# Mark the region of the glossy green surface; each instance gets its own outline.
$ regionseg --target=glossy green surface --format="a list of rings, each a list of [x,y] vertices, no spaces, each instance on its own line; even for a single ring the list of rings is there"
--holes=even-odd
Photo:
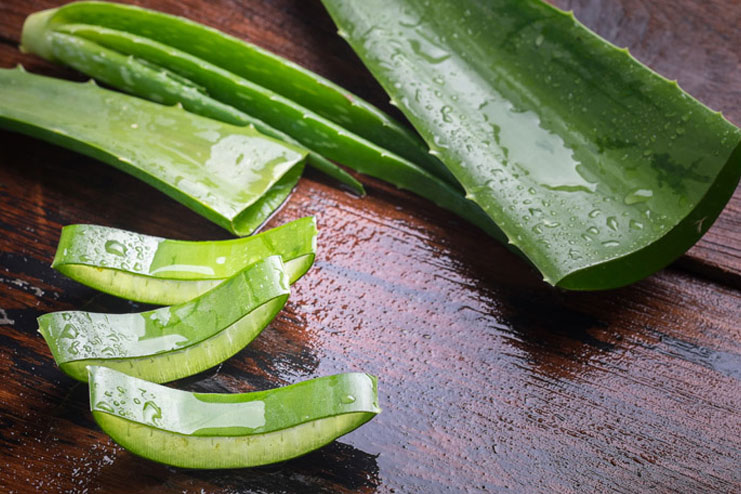
[[[78,25],[61,25],[58,30],[46,33],[47,44],[55,60],[61,62],[112,86],[127,92],[159,103],[171,105],[180,104],[188,111],[235,125],[252,125],[261,133],[299,147],[303,147],[299,142],[287,134],[250,115],[210,97],[202,87],[161,67],[146,62],[142,59],[109,49],[102,45],[88,40],[86,36],[95,39],[94,35],[99,34],[132,43],[148,43],[146,39],[96,26]],[[363,185],[348,173],[316,152],[309,151],[308,163],[312,166],[345,184],[358,194],[364,194]],[[198,61],[199,66],[205,62]]]
[[[461,216],[498,238],[502,238],[498,229],[480,208],[464,197],[452,176],[443,166],[443,180],[434,174],[441,166],[438,160],[417,162],[429,167],[432,173],[412,162],[350,131],[343,120],[340,124],[285,96],[234,73],[210,61],[223,62],[210,56],[199,58],[202,54],[189,43],[181,50],[182,43],[166,44],[173,40],[159,31],[147,31],[135,22],[140,20],[169,32],[194,29],[202,31],[205,45],[216,46],[228,36],[182,19],[129,7],[81,3],[55,10],[45,11],[29,16],[24,26],[23,42],[25,49],[50,59],[64,63],[120,89],[157,101],[180,102],[189,110],[207,116],[234,123],[252,122],[261,131],[279,137],[288,136],[312,151],[311,157],[319,153],[361,172],[387,181],[401,188],[412,191]],[[250,44],[243,49],[251,53]]]
[[[419,137],[362,99],[314,73],[259,47],[211,28],[183,18],[132,6],[103,2],[78,2],[30,15],[24,26],[22,48],[52,60],[55,56],[45,35],[68,24],[84,24],[103,27],[151,40],[195,57],[213,67],[218,67],[299,105],[378,145],[444,176],[450,175],[439,161],[428,155],[426,147]],[[248,108],[247,112],[262,119]]]
[[[182,303],[197,297],[248,266],[267,257],[277,255],[282,257],[289,282],[293,283],[306,273],[313,263],[316,251],[317,225],[313,217],[306,217],[253,236],[221,241],[184,241],[159,238],[108,227],[93,225],[70,225],[63,228],[52,267],[74,280],[109,294],[145,303],[168,305]]]
[[[86,365],[101,365],[117,369],[134,376],[157,382],[165,382],[195,374],[222,362],[243,348],[259,334],[283,307],[289,295],[289,283],[280,256],[273,256],[256,262],[202,295],[188,302],[141,313],[119,314],[108,314],[74,311],[53,312],[38,317],[39,329],[61,369],[73,378],[84,381],[87,377]]]
[[[466,190],[467,195],[488,213],[510,240],[541,272],[547,282],[571,289],[607,289],[631,283],[663,267],[693,245],[710,226],[732,194],[741,173],[740,130],[683,92],[676,84],[661,77],[581,25],[573,17],[538,0],[441,1],[414,0],[322,0],[355,51]]]
[[[265,136],[250,127],[238,127],[198,116],[176,107],[168,107],[100,88],[92,84],[76,83],[30,74],[18,69],[1,69],[0,74],[0,126],[31,135],[94,157],[141,179],[237,235],[249,234],[257,228],[287,196],[299,178],[306,153],[301,149]]]
[[[136,454],[166,464],[189,468],[239,468],[268,464],[300,456],[322,446],[362,425],[379,413],[376,377],[361,373],[348,373],[319,378],[272,390],[240,394],[209,394],[180,391],[141,380],[104,367],[90,366],[89,373],[91,410],[100,427],[123,447]]]

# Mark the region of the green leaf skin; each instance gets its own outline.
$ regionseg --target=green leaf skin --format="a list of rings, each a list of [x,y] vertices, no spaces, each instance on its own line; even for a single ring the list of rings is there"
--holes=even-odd
[[[99,88],[93,84],[76,83],[30,74],[18,69],[0,69],[0,127],[24,133],[74,150],[103,161],[148,183],[217,224],[238,235],[249,234],[262,224],[285,199],[299,179],[306,155],[305,151],[265,136],[250,127],[238,127],[198,116],[174,107],[168,107]]]
[[[634,282],[667,265],[694,244],[711,225],[732,194],[741,175],[741,131],[681,90],[675,82],[666,80],[587,29],[572,16],[538,0],[436,1],[433,9],[424,0],[322,0],[344,36],[401,109],[466,190],[468,196],[486,211],[516,247],[540,270],[547,282],[569,289],[586,290],[614,288]]]
[[[381,179],[431,200],[436,204],[465,218],[496,238],[504,238],[496,226],[480,208],[463,196],[457,183],[451,184],[409,161],[351,132],[332,121],[270,90],[183,51],[142,36],[95,25],[66,24],[68,6],[59,10],[43,11],[29,17],[24,26],[23,42],[26,50],[69,65],[118,88],[146,98],[167,102],[182,101],[185,107],[197,113],[231,122],[246,115],[290,136],[307,148],[344,164],[358,171]],[[124,9],[119,15],[141,15],[141,9]],[[98,17],[90,16],[88,22],[102,22]],[[173,21],[172,29],[180,29],[180,24]],[[161,14],[152,13],[155,19]]]
[[[108,314],[74,311],[48,313],[38,318],[39,328],[60,368],[71,377],[83,381],[87,378],[86,365],[101,365],[117,369],[130,375],[156,382],[165,382],[193,375],[221,363],[242,349],[260,333],[283,307],[289,295],[289,284],[280,256],[273,256],[257,262],[197,298],[181,304],[140,313],[120,314]]]
[[[315,259],[317,232],[315,218],[306,217],[253,236],[221,241],[184,241],[159,238],[108,227],[92,225],[70,225],[63,228],[52,267],[72,279],[103,292],[127,299],[150,304],[169,305],[184,303],[201,295],[248,266],[270,256],[281,255],[289,281],[293,283],[306,273]]]
[[[266,50],[187,19],[137,7],[104,2],[77,2],[58,8],[39,12],[28,17],[23,30],[22,49],[52,60],[55,56],[45,35],[68,24],[88,24],[131,34],[163,44],[252,83],[299,105],[314,114],[332,122],[347,132],[353,133],[412,162],[445,179],[452,180],[452,176],[438,160],[428,154],[428,149],[418,136],[373,106],[324,78]],[[218,97],[223,103],[231,102]],[[250,107],[245,112],[253,114]]]
[[[375,377],[364,373],[346,373],[314,379],[272,390],[239,394],[213,394],[185,392],[138,379],[105,367],[89,366],[90,407],[97,424],[116,442],[134,454],[162,463],[183,468],[217,469],[250,467],[284,461],[310,452],[359,427],[381,412],[378,404],[377,381]]]
[[[76,25],[64,25],[59,27],[65,32],[46,32],[47,43],[54,55],[54,59],[121,90],[160,103],[170,105],[181,104],[187,111],[235,125],[252,125],[263,134],[299,147],[303,147],[297,140],[260,120],[208,96],[203,88],[178,75],[152,64],[148,64],[141,59],[118,53],[74,34],[78,31],[84,33],[90,29],[113,33],[118,32],[92,26]],[[347,186],[358,195],[364,195],[365,191],[361,183],[341,168],[314,151],[309,151],[308,164],[336,179]]]

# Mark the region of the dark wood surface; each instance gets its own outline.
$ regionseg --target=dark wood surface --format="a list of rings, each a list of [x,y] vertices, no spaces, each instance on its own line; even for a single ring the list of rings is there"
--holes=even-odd
[[[369,196],[361,200],[333,187],[332,183],[310,170],[269,227],[312,213],[321,227],[317,265],[297,284],[285,310],[249,347],[219,367],[173,385],[190,390],[234,392],[264,389],[336,372],[362,370],[379,375],[383,413],[366,426],[305,457],[269,467],[219,472],[176,470],[135,457],[114,444],[95,425],[88,411],[86,387],[66,377],[55,365],[36,328],[35,317],[52,310],[137,311],[144,307],[101,294],[65,278],[49,268],[61,226],[75,222],[99,223],[178,239],[225,239],[228,234],[140,182],[92,160],[27,137],[0,131],[0,416],[0,492],[160,493],[461,492],[565,493],[741,493],[741,196],[739,191],[706,237],[676,264],[634,286],[604,293],[568,293],[549,288],[522,262],[486,236],[421,199],[366,178]],[[737,123],[741,121],[741,4],[737,0],[561,1],[560,6],[574,9],[583,22],[667,76]],[[383,93],[335,31],[319,3],[302,0],[226,1],[168,1],[139,3],[184,15],[250,40],[309,67],[389,110]],[[30,12],[55,5],[50,1],[1,0],[0,5],[0,66],[10,67],[21,61],[32,71],[73,78],[80,76],[18,52],[16,48],[23,19]]]

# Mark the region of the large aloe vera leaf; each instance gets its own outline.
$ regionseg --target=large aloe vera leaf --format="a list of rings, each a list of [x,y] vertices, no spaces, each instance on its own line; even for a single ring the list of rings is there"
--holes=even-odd
[[[120,19],[127,16],[137,19],[146,12],[163,22],[171,22],[170,30],[180,29],[182,20],[154,12],[112,6],[119,20],[115,23],[106,16],[98,17],[83,9],[84,14],[69,15],[68,7],[40,12],[29,16],[24,26],[23,47],[46,58],[70,65],[89,75],[130,93],[158,101],[179,102],[193,112],[230,122],[238,122],[246,116],[278,132],[289,135],[308,149],[343,163],[360,172],[382,179],[400,187],[412,191],[465,218],[497,238],[503,238],[499,230],[479,207],[464,197],[452,175],[443,167],[449,177],[448,181],[348,130],[339,124],[284,96],[189,53],[144,36],[93,24],[67,24],[69,18],[125,26]],[[207,29],[208,35],[221,39],[223,35]],[[107,12],[106,3],[96,3],[95,7]],[[159,33],[148,32],[147,36],[160,37]],[[265,134],[271,131],[258,126]],[[140,27],[134,32],[143,32]]]
[[[168,107],[100,88],[92,84],[76,83],[30,74],[18,69],[1,69],[0,74],[0,126],[34,136],[96,158],[141,179],[214,222],[238,235],[249,234],[262,224],[287,196],[300,177],[306,152],[301,149],[265,136],[250,127],[238,127],[198,116],[174,107]]]
[[[200,296],[188,302],[141,313],[109,314],[74,311],[53,312],[38,317],[39,329],[60,368],[71,377],[83,381],[87,379],[86,365],[103,365],[123,371],[130,375],[157,382],[165,382],[195,374],[222,362],[242,349],[259,334],[283,307],[289,295],[288,279],[279,256],[272,256],[257,262]]]
[[[316,251],[316,223],[313,217],[306,217],[253,236],[221,241],[184,241],[160,238],[103,226],[91,225],[70,225],[63,228],[52,267],[73,279],[103,292],[131,300],[147,303],[166,305],[183,303],[201,295],[253,263],[274,255],[281,256],[288,279],[291,284],[304,275],[313,263]]]
[[[152,460],[179,467],[217,469],[251,467],[287,460],[310,452],[359,427],[381,412],[378,404],[377,381],[375,377],[364,373],[347,373],[319,378],[272,390],[239,394],[219,394],[193,393],[177,390],[135,378],[105,367],[89,366],[90,409],[99,426],[119,444],[133,453]]]
[[[324,78],[268,51],[214,29],[183,18],[132,6],[101,2],[77,2],[59,8],[43,11],[29,16],[24,26],[22,48],[48,59],[56,59],[49,34],[71,24],[86,24],[93,30],[97,27],[107,28],[161,44],[228,72],[239,79],[249,81],[273,94],[299,105],[310,113],[331,121],[348,133],[354,134],[410,161],[445,179],[453,178],[437,159],[429,155],[425,143],[412,132],[370,104]],[[252,113],[254,101],[247,99],[247,113]],[[262,115],[252,115],[264,119]]]
[[[538,0],[436,1],[432,9],[424,0],[323,0],[341,33],[466,190],[468,197],[480,205],[550,283],[572,289],[606,289],[631,283],[667,265],[699,239],[717,217],[734,190],[741,173],[740,130],[681,90],[675,82],[666,80],[632,58],[627,51],[610,45],[567,14]]]

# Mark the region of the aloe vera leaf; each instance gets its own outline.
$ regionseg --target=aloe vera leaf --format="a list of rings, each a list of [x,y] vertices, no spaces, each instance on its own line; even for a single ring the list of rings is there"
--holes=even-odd
[[[301,144],[290,136],[268,125],[262,121],[208,96],[203,88],[165,69],[131,56],[126,56],[80,37],[73,35],[76,27],[84,32],[88,26],[62,26],[65,32],[50,32],[46,34],[55,59],[112,86],[159,103],[170,105],[181,104],[187,111],[235,125],[253,125],[260,133],[303,148]],[[361,197],[365,192],[361,183],[337,165],[315,152],[309,151],[307,163],[344,184]]]
[[[377,145],[421,166],[441,178],[452,182],[452,175],[435,157],[431,156],[422,140],[412,132],[373,106],[324,78],[266,50],[187,19],[137,7],[104,2],[77,2],[58,8],[39,12],[28,17],[23,29],[22,48],[48,59],[54,58],[45,38],[45,34],[66,24],[87,24],[101,26],[147,38],[183,52],[263,87],[292,101]]]
[[[304,150],[262,135],[251,127],[238,127],[198,116],[175,107],[168,107],[100,88],[92,84],[76,83],[30,74],[18,69],[1,69],[0,74],[0,126],[46,140],[101,160],[146,182],[219,225],[238,235],[250,234],[283,202],[300,177],[306,154]]]
[[[74,311],[55,312],[42,315],[38,319],[39,329],[60,368],[71,377],[83,381],[87,378],[86,365],[102,365],[117,369],[130,375],[157,382],[165,382],[195,374],[222,362],[242,349],[259,334],[283,307],[289,295],[289,284],[280,256],[271,256],[255,263],[193,300],[180,304],[140,313],[109,314]]]
[[[235,105],[238,110],[242,110],[293,136],[303,145],[349,166],[362,173],[377,177],[427,198],[442,207],[458,214],[497,238],[503,238],[499,230],[480,208],[464,197],[457,188],[414,164],[351,133],[336,124],[281,96],[181,51],[142,37],[106,29],[78,25],[57,28],[94,37],[98,41],[105,39],[107,44],[128,55],[133,55],[150,63],[161,64],[169,71],[174,71],[198,86],[205,87],[211,96]],[[121,67],[132,67],[132,61],[101,46],[94,50],[81,39],[73,40],[68,33],[52,31],[42,35],[31,29],[31,34],[25,33],[24,39],[44,37],[44,48],[40,50],[38,40],[28,44],[34,51],[55,60],[62,61],[120,88],[144,97],[162,99],[173,97],[169,90],[173,85],[163,73],[154,78],[144,70],[136,74],[126,68],[126,77],[120,77]],[[214,105],[204,109],[203,100],[194,89],[186,92],[199,100],[190,107],[197,112],[206,111],[208,115],[220,118],[216,113],[222,111]],[[119,67],[118,60],[127,64]]]
[[[174,389],[138,379],[105,367],[89,366],[90,407],[97,424],[116,442],[134,454],[165,464],[187,468],[221,469],[250,467],[284,461],[310,452],[359,427],[381,412],[378,403],[377,378],[363,373],[347,373],[318,378],[271,390],[237,394],[193,393]]]
[[[248,266],[270,256],[278,255],[282,257],[289,282],[293,283],[306,273],[313,263],[316,251],[317,225],[313,217],[306,217],[256,235],[223,241],[183,241],[160,238],[108,227],[93,225],[68,225],[63,228],[52,267],[67,276],[83,284],[112,295],[145,303],[164,305],[184,303],[201,295]]]
[[[364,1],[322,0],[345,37],[407,117],[463,185],[471,199],[478,203],[552,284],[582,290],[613,288],[633,282],[666,265],[697,241],[710,226],[734,191],[741,172],[741,134],[735,126],[632,58],[626,50],[613,47],[566,13],[537,0],[437,1],[433,11],[421,0]]]

